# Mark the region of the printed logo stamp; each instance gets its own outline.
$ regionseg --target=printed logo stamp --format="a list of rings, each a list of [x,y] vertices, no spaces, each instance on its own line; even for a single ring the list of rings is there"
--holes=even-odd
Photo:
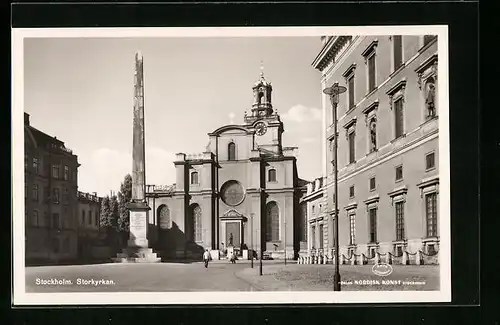
[[[377,264],[373,265],[372,270],[373,273],[379,276],[386,276],[390,275],[393,271],[393,269],[391,265],[386,263],[379,263],[381,264]]]

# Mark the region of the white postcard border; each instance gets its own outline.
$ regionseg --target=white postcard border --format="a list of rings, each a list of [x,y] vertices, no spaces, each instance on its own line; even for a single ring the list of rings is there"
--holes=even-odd
[[[368,26],[346,27],[241,27],[207,28],[203,27],[187,28],[100,28],[12,29],[12,167],[12,191],[13,269],[13,305],[100,305],[187,304],[300,304],[323,303],[385,303],[408,302],[451,302],[450,209],[449,138],[448,40],[448,25],[415,25],[413,26]],[[288,37],[334,35],[393,35],[396,30],[398,35],[422,35],[429,34],[438,35],[439,76],[438,81],[440,114],[439,119],[439,126],[440,228],[440,289],[436,291],[357,291],[327,292],[322,291],[306,292],[202,292],[154,292],[80,293],[25,293],[25,282],[24,179],[23,159],[24,155],[24,121],[23,117],[24,97],[23,81],[24,73],[24,38],[72,38],[77,37],[110,38],[179,37]]]

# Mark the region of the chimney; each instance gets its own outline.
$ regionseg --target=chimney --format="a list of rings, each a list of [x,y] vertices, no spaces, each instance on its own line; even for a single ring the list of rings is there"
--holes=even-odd
[[[30,125],[30,115],[28,113],[24,112],[24,124],[26,125]]]

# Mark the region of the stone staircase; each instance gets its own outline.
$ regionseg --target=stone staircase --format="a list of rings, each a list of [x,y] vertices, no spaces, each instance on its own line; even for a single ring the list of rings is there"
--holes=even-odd
[[[153,248],[133,247],[127,247],[122,250],[122,252],[117,254],[117,257],[112,259],[115,263],[161,263],[161,258],[157,256],[157,253],[153,252]]]

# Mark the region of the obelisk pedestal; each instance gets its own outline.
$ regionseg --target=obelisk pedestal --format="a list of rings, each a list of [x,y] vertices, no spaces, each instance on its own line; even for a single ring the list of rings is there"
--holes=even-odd
[[[116,262],[137,262],[148,263],[161,261],[149,246],[148,240],[149,212],[150,209],[145,198],[145,134],[144,111],[144,92],[143,69],[143,59],[141,53],[137,52],[135,58],[134,95],[133,124],[132,177],[132,194],[131,201],[128,205],[129,213],[129,227],[130,231],[127,246],[115,259]]]
[[[130,231],[129,235],[129,239],[127,243],[128,247],[149,248],[148,235],[149,213],[150,208],[145,204],[130,203],[128,206],[130,212],[129,217],[129,227]]]

